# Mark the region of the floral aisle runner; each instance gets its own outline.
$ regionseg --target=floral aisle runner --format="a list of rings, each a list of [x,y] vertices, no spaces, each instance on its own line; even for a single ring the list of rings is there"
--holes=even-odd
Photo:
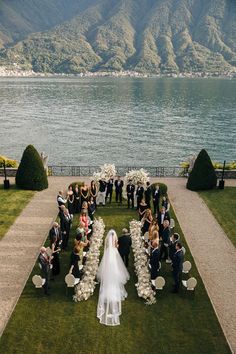
[[[143,243],[141,235],[141,222],[134,220],[130,222],[130,230],[132,242],[132,246],[134,254],[134,261],[135,271],[138,278],[137,288],[138,296],[143,298],[147,301],[145,303],[149,305],[156,303],[155,292],[152,288],[151,279],[150,273],[148,269],[148,264],[147,257]]]
[[[74,301],[78,302],[83,300],[87,300],[93,293],[95,288],[96,283],[95,280],[98,267],[99,264],[100,248],[103,242],[103,237],[105,229],[105,225],[102,219],[98,218],[99,219],[95,219],[93,227],[93,234],[91,238],[91,242],[89,250],[87,254],[87,259],[83,269],[84,270],[84,274],[80,282],[76,287],[75,291],[75,295],[73,297]]]

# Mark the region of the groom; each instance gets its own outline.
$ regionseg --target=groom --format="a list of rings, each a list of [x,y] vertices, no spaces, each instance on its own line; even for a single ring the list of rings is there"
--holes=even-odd
[[[122,231],[122,237],[121,235],[118,239],[118,246],[119,246],[118,250],[126,266],[127,268],[129,263],[129,258],[130,248],[132,243],[130,235],[128,232],[128,231],[125,227]]]

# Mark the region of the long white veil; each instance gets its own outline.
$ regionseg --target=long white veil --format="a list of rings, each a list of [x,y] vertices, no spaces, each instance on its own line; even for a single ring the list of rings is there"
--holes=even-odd
[[[124,287],[124,285],[129,278],[129,274],[117,249],[117,236],[115,230],[110,230],[107,235],[105,241],[105,247],[103,257],[99,266],[97,274],[97,278],[100,282],[100,287],[98,304],[97,309],[97,316],[102,324],[114,326],[120,324],[119,317],[121,314],[121,301],[127,297],[127,293]]]

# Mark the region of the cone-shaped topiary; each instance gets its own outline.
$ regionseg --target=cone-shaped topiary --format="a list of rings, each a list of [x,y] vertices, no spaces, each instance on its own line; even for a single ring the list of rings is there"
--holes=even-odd
[[[32,145],[28,145],[23,154],[16,176],[16,184],[19,188],[23,189],[32,190],[42,190],[48,188],[48,182],[46,173],[40,156],[36,149]]]
[[[198,156],[195,161],[193,168],[189,175],[189,177],[187,183],[187,188],[194,191],[201,190],[206,190],[215,188],[217,183],[217,179],[215,171],[210,158],[208,154],[204,148],[203,150],[201,150]]]

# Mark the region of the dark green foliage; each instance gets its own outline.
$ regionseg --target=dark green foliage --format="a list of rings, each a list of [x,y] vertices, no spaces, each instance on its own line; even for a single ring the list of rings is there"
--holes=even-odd
[[[151,185],[152,193],[155,189],[156,185],[160,186],[159,187],[161,197],[162,196],[166,196],[167,194],[167,185],[163,183],[154,183]]]
[[[0,54],[0,65],[12,65],[16,63],[25,69],[32,69],[38,72],[49,72],[73,74],[89,71],[135,70],[139,72],[161,73],[196,72],[217,72],[232,71],[236,65],[236,2],[232,0],[210,0],[206,1],[198,0],[193,1],[185,0],[125,0],[69,0],[43,0],[39,3],[33,0],[20,1],[12,0],[7,7],[0,8],[0,48],[5,42],[5,47]]]
[[[77,182],[74,182],[69,185],[69,186],[67,187],[72,186],[73,192],[75,190],[75,186],[77,183],[80,190],[80,188],[84,183],[80,181]]]
[[[210,158],[208,154],[205,149],[202,149],[197,157],[192,170],[189,175],[189,177],[187,183],[187,188],[194,191],[201,190],[207,190],[215,188],[217,183],[217,179],[215,171]]]
[[[41,158],[36,149],[32,145],[28,145],[23,154],[16,176],[16,184],[19,188],[29,190],[37,190],[39,191],[48,188],[48,182],[46,172],[45,172]]]

